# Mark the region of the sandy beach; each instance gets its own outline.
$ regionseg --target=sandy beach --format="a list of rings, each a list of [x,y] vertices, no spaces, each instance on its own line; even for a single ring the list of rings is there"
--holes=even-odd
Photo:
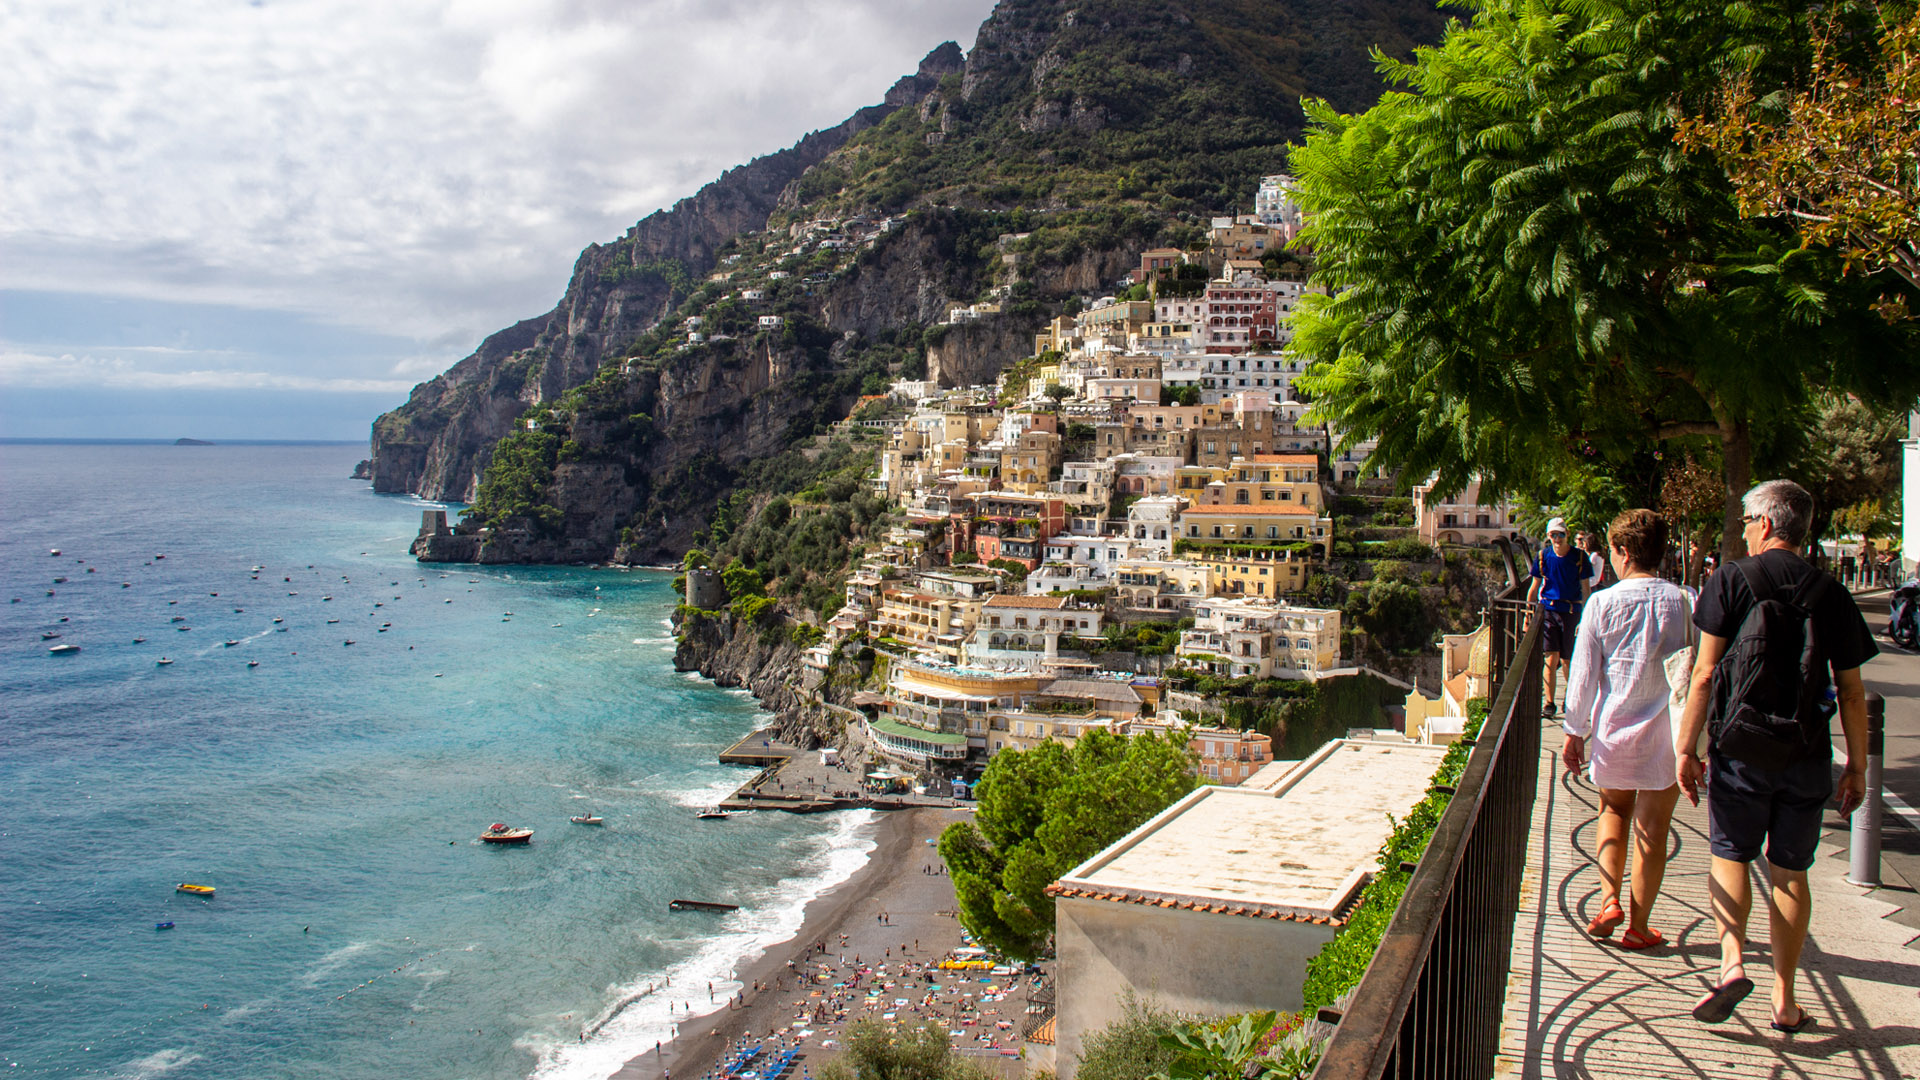
[[[931,843],[948,824],[968,816],[963,811],[924,808],[889,812],[879,818],[877,844],[866,865],[845,882],[808,904],[799,933],[739,971],[743,997],[724,1008],[683,1022],[672,1041],[632,1059],[614,1075],[619,1080],[695,1080],[713,1072],[742,1048],[760,1045],[759,1062],[786,1050],[795,1051],[791,1076],[804,1076],[839,1053],[846,1026],[862,1018],[892,1017],[907,1022],[936,1017],[961,1034],[953,1040],[958,1050],[1012,1076],[1019,1075],[1020,1022],[1025,1012],[1027,982],[983,972],[927,971],[963,944],[951,884]],[[688,988],[688,1000],[704,995],[706,988]]]

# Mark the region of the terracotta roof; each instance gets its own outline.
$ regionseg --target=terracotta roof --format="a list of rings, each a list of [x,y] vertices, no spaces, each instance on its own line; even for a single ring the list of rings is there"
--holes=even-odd
[[[1148,906],[1326,925],[1339,925],[1345,921],[1344,911],[1340,918],[1310,915],[1272,905],[1181,900],[1128,891],[1106,890],[1069,886],[1056,883],[1045,889],[1048,896],[1093,899],[1138,904]]]
[[[1031,1043],[1047,1045],[1054,1045],[1056,1038],[1056,1017],[1050,1017],[1027,1037],[1026,1041]]]
[[[1268,464],[1285,464],[1318,465],[1318,455],[1311,453],[1294,453],[1292,454],[1255,454],[1243,459],[1253,463]]]
[[[1009,608],[1057,610],[1066,607],[1067,599],[1062,597],[1004,594],[995,594],[987,600],[985,606],[991,608]]]
[[[1293,503],[1261,503],[1257,504],[1200,504],[1189,507],[1184,513],[1189,517],[1196,514],[1209,515],[1282,515],[1315,517],[1319,515],[1316,508]]]

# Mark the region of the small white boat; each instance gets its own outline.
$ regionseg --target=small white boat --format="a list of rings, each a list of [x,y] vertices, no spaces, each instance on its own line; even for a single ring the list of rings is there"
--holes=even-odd
[[[164,656],[156,661],[156,666],[166,666],[174,663],[175,662],[171,659]]]
[[[133,639],[133,644],[141,644],[146,642],[146,638],[142,637],[137,637]]]
[[[596,826],[604,824],[604,818],[590,814],[569,817],[569,821],[574,824]]]
[[[240,642],[236,639],[229,639],[222,643],[226,647],[230,647],[237,646]]]
[[[716,806],[702,811],[697,814],[698,818],[704,820],[725,820],[731,816],[731,812],[723,810]]]
[[[53,631],[50,631],[42,633],[42,641],[56,639],[60,637],[60,633]]]
[[[53,646],[48,650],[51,655],[66,655],[76,653],[82,650],[79,645],[68,643],[65,643]]]

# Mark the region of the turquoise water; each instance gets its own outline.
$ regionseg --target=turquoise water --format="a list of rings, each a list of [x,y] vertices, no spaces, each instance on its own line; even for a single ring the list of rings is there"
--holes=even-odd
[[[714,756],[760,718],[751,699],[672,671],[666,619],[674,600],[666,574],[583,569],[447,568],[415,563],[405,551],[424,504],[345,479],[362,448],[348,446],[0,445],[0,595],[0,656],[0,1066],[8,1077],[601,1077],[669,1031],[665,993],[628,999],[667,978],[702,1012],[708,979],[723,1002],[737,961],[796,930],[803,901],[851,873],[871,847],[865,815],[754,815],[703,823],[691,814],[742,779]],[[489,848],[474,838],[494,820],[535,828],[529,848]],[[729,917],[667,913],[673,896],[731,899],[744,909]],[[213,901],[175,893],[179,881],[216,885]],[[600,829],[567,823],[587,810],[606,817]],[[48,654],[61,641],[83,646],[77,655]]]

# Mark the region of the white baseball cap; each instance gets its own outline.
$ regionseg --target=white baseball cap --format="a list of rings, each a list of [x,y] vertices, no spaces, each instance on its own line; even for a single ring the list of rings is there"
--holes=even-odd
[[[1565,534],[1567,530],[1564,518],[1556,517],[1548,521],[1545,532],[1549,537],[1556,533]]]

